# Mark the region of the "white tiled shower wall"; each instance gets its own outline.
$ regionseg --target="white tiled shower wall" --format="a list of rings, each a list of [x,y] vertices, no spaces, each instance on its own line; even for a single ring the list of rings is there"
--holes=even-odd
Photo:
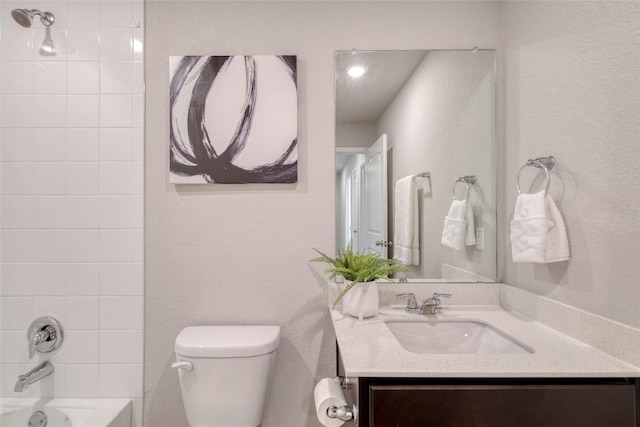
[[[144,10],[143,1],[2,1],[0,12],[0,90],[1,94],[0,233],[0,340],[1,396],[12,396],[16,376],[27,371],[39,361],[28,359],[26,331],[31,319],[46,312],[61,318],[66,334],[62,350],[52,358],[55,368],[54,378],[32,387],[20,396],[54,395],[61,397],[133,397],[141,405],[143,381],[143,166],[144,76],[143,58]],[[55,56],[42,55],[39,48],[48,33],[37,17],[31,29],[18,26],[9,14],[13,8],[41,9],[53,12],[56,20],[49,33],[58,51]]]

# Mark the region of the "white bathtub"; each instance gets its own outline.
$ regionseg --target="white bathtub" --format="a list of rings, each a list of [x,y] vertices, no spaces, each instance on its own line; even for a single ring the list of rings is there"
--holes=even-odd
[[[51,398],[42,399],[32,398],[2,398],[0,402],[0,427],[28,427],[28,421],[33,412],[40,411],[45,413],[48,419],[47,427],[131,427],[131,399],[97,399]]]

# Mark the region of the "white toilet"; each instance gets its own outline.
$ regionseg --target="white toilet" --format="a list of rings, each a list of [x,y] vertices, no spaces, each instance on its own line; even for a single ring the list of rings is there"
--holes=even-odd
[[[280,326],[191,326],[182,330],[176,339],[175,346],[177,361],[172,366],[178,368],[183,402],[190,427],[256,427],[261,424],[276,350],[279,344],[280,334]]]

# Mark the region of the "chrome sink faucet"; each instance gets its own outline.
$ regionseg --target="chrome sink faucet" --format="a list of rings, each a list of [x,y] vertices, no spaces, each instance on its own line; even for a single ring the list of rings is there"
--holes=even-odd
[[[439,293],[435,292],[431,297],[424,300],[419,306],[414,293],[406,293],[396,294],[396,297],[404,297],[408,298],[405,310],[406,312],[415,314],[434,315],[438,313],[438,310],[442,309],[440,298],[448,298],[452,297],[452,294],[444,293]]]
[[[440,297],[448,298],[452,297],[452,294],[444,293],[440,293],[434,292],[431,298],[427,298],[422,302],[422,306],[421,313],[424,315],[434,315],[438,313],[437,309],[438,310],[442,309]]]
[[[31,370],[24,374],[19,376],[15,385],[14,390],[16,392],[21,392],[28,388],[32,384],[43,379],[48,376],[54,372],[54,368],[52,364],[48,361],[44,361]]]

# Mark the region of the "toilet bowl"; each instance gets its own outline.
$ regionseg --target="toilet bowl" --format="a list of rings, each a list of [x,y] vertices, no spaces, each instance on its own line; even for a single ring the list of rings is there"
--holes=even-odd
[[[176,362],[172,366],[178,369],[183,403],[190,427],[256,427],[261,424],[276,351],[280,337],[280,326],[192,326],[181,330],[175,341]]]

